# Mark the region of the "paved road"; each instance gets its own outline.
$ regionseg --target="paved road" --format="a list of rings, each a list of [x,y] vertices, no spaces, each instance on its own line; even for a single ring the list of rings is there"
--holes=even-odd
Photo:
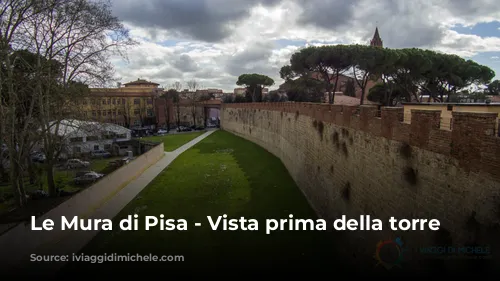
[[[133,199],[163,170],[182,153],[196,144],[217,130],[210,130],[189,142],[172,152],[165,152],[165,156],[156,163],[150,167],[111,198],[92,214],[87,218],[92,219],[112,219]],[[52,243],[40,245],[34,253],[42,255],[71,255],[78,252],[97,235],[99,231],[67,231],[63,237],[59,237]],[[53,263],[39,263],[41,270],[54,272],[63,267],[67,263],[61,262]],[[30,268],[33,268],[34,263],[30,263]]]

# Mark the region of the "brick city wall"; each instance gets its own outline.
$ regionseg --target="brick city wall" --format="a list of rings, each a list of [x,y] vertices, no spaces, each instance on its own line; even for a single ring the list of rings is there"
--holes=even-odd
[[[500,217],[500,139],[494,136],[496,113],[475,113],[453,112],[453,126],[451,131],[440,130],[440,111],[412,110],[411,124],[403,123],[403,108],[386,107],[380,111],[374,106],[351,107],[347,106],[303,103],[249,103],[245,104],[223,104],[221,112],[221,127],[260,145],[281,159],[295,181],[320,217],[330,220],[346,215],[352,219],[364,214],[387,221],[388,217],[438,219],[441,223],[441,230],[437,232],[421,232],[391,233],[386,231],[347,235],[349,239],[365,257],[372,258],[376,241],[400,235],[407,241],[426,246],[449,243],[481,242],[494,225],[498,225]]]

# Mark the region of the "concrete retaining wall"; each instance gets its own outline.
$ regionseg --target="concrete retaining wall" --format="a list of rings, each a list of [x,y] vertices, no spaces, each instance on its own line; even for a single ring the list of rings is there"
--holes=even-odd
[[[7,268],[15,265],[27,259],[31,253],[35,253],[38,248],[48,243],[53,243],[57,240],[63,237],[66,231],[61,231],[61,216],[65,216],[69,220],[76,216],[80,218],[85,218],[92,214],[92,212],[101,206],[129,182],[137,177],[149,167],[159,161],[164,155],[164,145],[161,143],[144,154],[138,157],[125,166],[121,167],[98,182],[90,187],[75,195],[63,203],[42,216],[36,219],[36,224],[39,228],[44,220],[49,219],[54,220],[54,229],[51,231],[32,231],[30,223],[21,224],[0,236],[0,262],[3,268]]]

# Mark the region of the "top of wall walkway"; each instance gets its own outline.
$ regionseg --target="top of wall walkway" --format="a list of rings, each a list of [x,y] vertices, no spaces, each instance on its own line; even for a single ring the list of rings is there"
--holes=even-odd
[[[468,170],[477,171],[485,171],[500,179],[500,140],[498,136],[497,113],[459,112],[452,112],[453,120],[449,130],[441,129],[441,110],[411,110],[411,123],[404,123],[404,107],[383,107],[379,110],[377,106],[370,105],[354,106],[337,105],[310,103],[280,102],[277,103],[238,103],[222,104],[222,109],[268,110],[292,113],[296,116],[307,116],[322,122],[330,123],[335,125],[365,132],[392,140],[402,142],[417,147],[438,153],[451,156],[459,160],[462,166]]]

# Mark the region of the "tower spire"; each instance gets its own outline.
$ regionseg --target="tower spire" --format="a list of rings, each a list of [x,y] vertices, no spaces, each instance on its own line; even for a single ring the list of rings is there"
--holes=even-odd
[[[376,47],[383,47],[383,42],[381,38],[380,37],[378,27],[376,27],[374,35],[371,41],[370,40],[370,45]]]

